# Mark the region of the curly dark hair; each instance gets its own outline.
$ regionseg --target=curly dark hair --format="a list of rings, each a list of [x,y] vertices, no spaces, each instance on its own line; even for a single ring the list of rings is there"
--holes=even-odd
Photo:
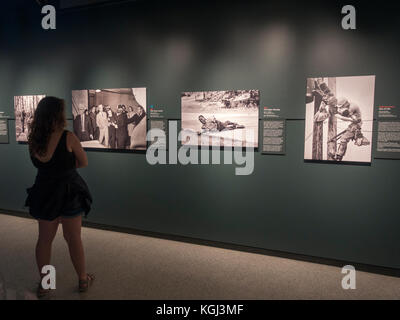
[[[58,129],[65,128],[66,124],[65,107],[65,100],[54,97],[45,97],[40,101],[34,114],[34,117],[30,127],[30,133],[28,139],[30,155],[44,156],[47,150],[47,147],[50,139],[51,133]]]

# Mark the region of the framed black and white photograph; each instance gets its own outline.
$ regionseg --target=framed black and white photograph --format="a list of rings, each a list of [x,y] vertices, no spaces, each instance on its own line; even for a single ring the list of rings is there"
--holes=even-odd
[[[76,134],[84,148],[116,149],[117,150],[145,150],[147,145],[146,138],[147,129],[146,88],[123,88],[119,89],[76,90],[72,91],[72,108],[74,133]]]
[[[186,140],[183,139],[182,144],[198,146],[237,147],[246,147],[258,148],[259,105],[260,99],[260,95],[259,90],[230,90],[228,91],[212,91],[190,92],[183,92],[181,96],[182,130],[182,135],[193,137]]]
[[[371,163],[371,149],[373,125],[375,76],[354,76],[352,77],[331,77],[311,78],[307,79],[305,141],[304,160]]]
[[[27,95],[25,96],[14,96],[14,102],[15,124],[16,138],[17,142],[27,142],[29,134],[31,124],[33,120],[34,114],[38,104],[46,95]]]

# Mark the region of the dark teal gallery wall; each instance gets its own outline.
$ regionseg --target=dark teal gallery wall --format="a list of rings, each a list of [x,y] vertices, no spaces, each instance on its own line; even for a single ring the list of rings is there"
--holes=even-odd
[[[374,3],[356,2],[358,30],[345,32],[340,26],[342,2],[312,1],[305,3],[275,1],[139,1],[79,10],[58,11],[56,31],[43,31],[40,27],[40,12],[33,1],[32,7],[18,6],[18,0],[6,15],[6,9],[1,12],[0,89],[0,110],[13,117],[13,96],[44,93],[65,98],[71,119],[71,89],[146,87],[148,105],[163,106],[170,120],[180,119],[180,91],[238,89],[260,89],[262,106],[280,107],[287,120],[286,156],[269,156],[256,152],[254,173],[249,176],[234,176],[235,165],[179,165],[151,166],[147,164],[145,154],[88,151],[89,167],[79,171],[90,186],[94,199],[89,221],[103,224],[230,243],[388,267],[400,268],[400,215],[399,211],[400,161],[373,159],[371,166],[341,165],[303,162],[306,77],[314,76],[376,75],[375,105],[398,105],[400,101],[398,86],[399,58],[397,6],[381,7]],[[25,189],[32,184],[36,172],[29,161],[27,146],[15,142],[14,119],[9,120],[10,144],[0,145],[0,209],[24,211]]]

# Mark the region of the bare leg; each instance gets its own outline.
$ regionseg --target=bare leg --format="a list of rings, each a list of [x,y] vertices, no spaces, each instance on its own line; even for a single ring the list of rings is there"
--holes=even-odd
[[[52,221],[38,220],[39,230],[39,235],[38,240],[36,246],[36,259],[39,272],[41,278],[43,277],[41,273],[43,266],[50,264],[51,256],[51,251],[52,243],[54,239],[57,232],[59,223],[59,219],[58,218]]]
[[[63,229],[63,234],[66,241],[68,245],[71,259],[74,267],[78,276],[79,280],[86,280],[87,278],[85,263],[85,259],[83,246],[81,238],[81,234],[82,216],[71,218],[61,218],[61,221]]]

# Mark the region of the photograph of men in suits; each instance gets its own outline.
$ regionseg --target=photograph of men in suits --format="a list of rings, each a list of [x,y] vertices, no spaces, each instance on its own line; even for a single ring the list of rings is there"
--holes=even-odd
[[[140,106],[138,113],[134,113],[131,117],[128,117],[125,105],[119,105],[117,111],[117,116],[116,114],[117,122],[116,134],[117,140],[117,149],[129,149],[131,145],[131,141],[128,130],[128,125],[132,124],[136,127],[137,124],[144,118],[145,114],[143,107]]]
[[[89,128],[90,128],[89,132],[90,140],[97,140],[98,138],[98,126],[96,120],[96,110],[95,106],[92,106],[89,111],[89,120],[90,124]]]
[[[145,121],[146,113],[144,109],[140,104],[136,109],[135,113],[134,111],[128,113],[128,117],[129,119],[133,119],[133,122],[128,125],[129,139],[129,149],[134,149],[134,148],[137,142],[138,144],[137,137],[135,137],[135,130],[138,126],[141,121]],[[133,110],[131,106],[129,110]]]
[[[98,108],[99,112],[96,116],[96,121],[99,131],[99,137],[98,141],[107,148],[109,147],[109,132],[108,125],[109,127],[108,117],[107,113],[104,111],[104,107],[100,104]]]
[[[89,141],[90,139],[91,126],[89,117],[87,113],[86,112],[84,105],[80,104],[79,107],[79,113],[75,118],[73,122],[74,132],[76,134],[80,141]]]
[[[116,135],[117,121],[117,117],[115,112],[113,111],[112,110],[110,106],[108,106],[107,109],[108,120],[109,126],[108,125],[109,133],[109,148],[114,149],[116,149]]]
[[[72,90],[72,109],[74,130],[84,148],[108,149],[123,150],[145,150],[147,146],[146,135],[147,131],[146,112],[146,88],[122,88],[118,89]]]

